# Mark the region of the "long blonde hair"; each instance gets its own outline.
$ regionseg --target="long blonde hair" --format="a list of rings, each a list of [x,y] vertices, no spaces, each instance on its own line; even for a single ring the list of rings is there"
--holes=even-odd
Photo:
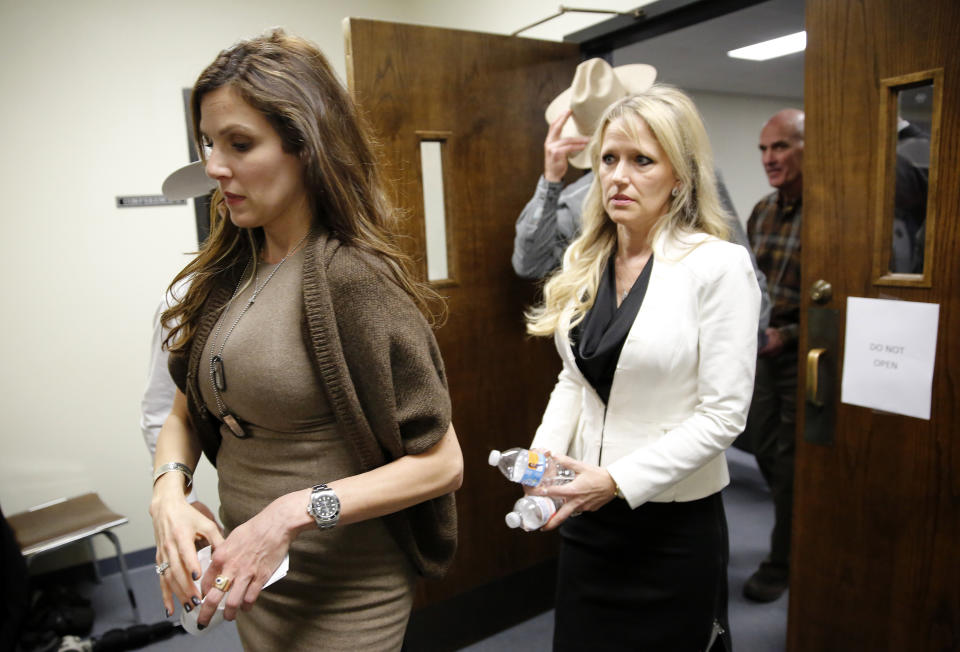
[[[307,41],[275,28],[264,35],[240,42],[221,53],[198,77],[190,98],[196,143],[202,142],[199,127],[202,101],[205,95],[227,85],[235,89],[248,104],[263,114],[280,136],[286,152],[298,155],[303,165],[304,182],[311,201],[312,218],[343,243],[370,251],[386,262],[393,278],[431,322],[441,321],[444,309],[440,296],[430,285],[413,277],[409,257],[394,244],[398,211],[390,200],[381,171],[377,145],[363,116],[319,49]],[[171,287],[187,277],[191,283],[182,301],[163,313],[162,322],[170,329],[165,344],[173,351],[189,349],[206,299],[225,274],[238,275],[263,242],[262,229],[242,229],[234,225],[223,208],[223,199],[217,190],[211,203],[211,230],[197,257],[177,275]]]
[[[559,327],[568,328],[580,322],[593,305],[604,267],[616,248],[617,228],[604,209],[602,188],[597,174],[603,139],[611,122],[619,121],[619,127],[636,142],[638,125],[642,120],[657,139],[672,167],[679,186],[679,193],[671,199],[667,212],[656,220],[649,232],[648,243],[652,243],[663,233],[668,237],[679,240],[684,234],[705,233],[725,239],[728,233],[727,218],[717,192],[711,148],[701,117],[692,100],[677,88],[664,84],[655,84],[646,91],[620,100],[607,109],[588,146],[594,177],[584,202],[581,233],[569,246],[564,255],[562,267],[547,280],[543,289],[543,302],[529,309],[526,315],[528,334],[539,336],[551,336]],[[568,307],[572,309],[568,323],[561,324],[561,318]]]

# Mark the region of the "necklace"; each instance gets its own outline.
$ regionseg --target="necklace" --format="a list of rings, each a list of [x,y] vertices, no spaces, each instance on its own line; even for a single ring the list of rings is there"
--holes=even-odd
[[[262,284],[258,286],[258,263],[256,255],[254,259],[254,272],[253,285],[254,289],[248,301],[225,334],[217,352],[213,353],[223,324],[224,318],[240,290],[241,285],[250,265],[248,261],[233,293],[223,310],[212,340],[210,364],[210,374],[214,395],[221,420],[227,425],[235,436],[239,438],[244,438],[248,436],[234,415],[228,411],[223,400],[221,393],[227,389],[227,383],[223,355],[225,346],[230,336],[241,319],[252,306],[260,293],[279,270],[290,255],[296,252],[309,234],[309,231],[280,261],[269,274]]]
[[[633,286],[652,256],[652,252],[642,258],[643,264],[638,266],[635,264],[631,264],[628,260],[617,257],[614,262],[615,292],[618,296],[621,304],[625,301]],[[618,267],[622,267],[624,271],[618,272]],[[622,291],[616,286],[623,286]]]

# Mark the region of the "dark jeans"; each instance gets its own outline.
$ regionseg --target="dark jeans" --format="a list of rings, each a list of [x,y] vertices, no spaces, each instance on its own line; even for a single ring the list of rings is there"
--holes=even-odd
[[[737,447],[754,454],[760,469],[771,491],[775,510],[775,522],[771,538],[771,548],[767,563],[776,569],[786,571],[789,567],[794,475],[797,380],[797,352],[785,351],[776,357],[758,357],[754,391],[745,431],[737,440]]]

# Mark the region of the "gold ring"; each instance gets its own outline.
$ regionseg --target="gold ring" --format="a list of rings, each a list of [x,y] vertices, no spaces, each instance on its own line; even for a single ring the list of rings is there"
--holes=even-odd
[[[214,587],[225,593],[228,591],[230,586],[232,582],[232,578],[224,576],[217,576],[214,581]]]

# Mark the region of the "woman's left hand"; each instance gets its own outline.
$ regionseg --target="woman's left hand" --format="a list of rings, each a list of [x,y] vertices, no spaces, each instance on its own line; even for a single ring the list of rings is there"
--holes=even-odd
[[[250,610],[264,585],[280,564],[287,553],[295,532],[290,529],[289,509],[300,491],[277,499],[248,521],[235,528],[225,540],[214,549],[210,564],[200,583],[204,598],[197,621],[205,626],[209,621],[221,600],[225,600],[224,618],[231,621],[235,619],[238,609]],[[216,577],[226,578],[231,582],[226,592],[222,591],[214,585]],[[301,502],[306,505],[305,497]]]
[[[554,461],[575,472],[577,478],[566,484],[538,487],[533,493],[562,499],[565,501],[542,529],[548,531],[557,528],[568,518],[584,511],[596,511],[616,496],[616,484],[608,472],[599,466],[583,463],[562,454],[551,454]]]

